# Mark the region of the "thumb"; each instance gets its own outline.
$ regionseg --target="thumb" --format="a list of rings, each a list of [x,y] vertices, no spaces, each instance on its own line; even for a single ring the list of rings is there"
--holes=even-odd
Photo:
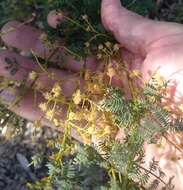
[[[140,53],[140,54],[145,56],[149,49],[150,49],[151,45],[160,40],[163,38],[179,34],[179,35],[183,33],[183,26],[179,24],[173,23],[154,21],[143,17],[126,9],[121,5],[121,1],[119,0],[102,0],[101,11],[101,15],[103,24],[106,29],[113,33],[113,34],[118,41],[128,49],[134,53]]]

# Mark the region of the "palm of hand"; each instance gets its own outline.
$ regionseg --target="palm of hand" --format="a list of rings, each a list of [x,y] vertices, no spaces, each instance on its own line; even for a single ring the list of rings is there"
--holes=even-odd
[[[138,69],[141,71],[143,80],[148,80],[156,71],[167,80],[170,80],[168,91],[167,103],[172,108],[174,112],[177,111],[177,107],[183,103],[183,78],[182,74],[183,64],[183,26],[175,23],[168,23],[149,20],[127,10],[121,6],[120,0],[103,0],[102,5],[102,20],[105,28],[112,32],[118,41],[124,46],[123,57],[128,64],[130,69]],[[146,155],[146,161],[150,161],[154,157],[160,161],[160,165],[165,172],[169,177],[173,175],[175,176],[174,184],[176,190],[181,190],[183,186],[182,182],[183,176],[182,177],[183,168],[180,160],[175,162],[172,160],[176,156],[182,158],[181,153],[177,153],[171,145],[165,141],[163,141],[160,148],[155,145],[145,145]],[[180,144],[182,143],[182,134],[177,135],[173,134],[171,138],[173,142]],[[116,138],[119,138],[124,135],[119,132]]]
[[[141,72],[144,80],[149,79],[157,70],[166,80],[170,80],[171,84],[171,98],[174,98],[176,103],[180,104],[182,100],[183,90],[182,70],[183,68],[183,58],[182,54],[183,48],[182,41],[183,43],[183,26],[175,23],[171,23],[154,21],[144,18],[121,7],[119,0],[111,1],[104,0],[102,6],[102,20],[104,25],[107,29],[113,33],[116,38],[124,47],[124,57],[129,65],[129,68],[134,69],[139,69]]]

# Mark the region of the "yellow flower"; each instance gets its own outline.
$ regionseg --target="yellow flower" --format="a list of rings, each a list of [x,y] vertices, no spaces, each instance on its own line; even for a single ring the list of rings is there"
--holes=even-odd
[[[82,15],[82,19],[84,20],[88,20],[88,16],[86,15]]]
[[[87,132],[91,135],[93,135],[95,132],[95,125],[92,125],[88,127]]]
[[[85,45],[87,48],[90,47],[90,43],[88,42],[86,42]]]
[[[33,81],[37,78],[38,74],[34,71],[31,71],[29,74],[28,78]]]
[[[102,50],[104,48],[102,44],[101,43],[98,47],[99,50]]]
[[[80,133],[82,134],[80,134],[83,140],[83,143],[89,145],[91,145],[92,141],[92,136],[88,134]]]
[[[115,51],[118,51],[120,48],[119,44],[115,44],[113,47],[114,52]]]
[[[60,83],[56,83],[53,88],[51,92],[54,98],[55,97],[56,98],[60,96],[61,94],[61,88],[59,84]]]
[[[88,115],[87,116],[87,120],[90,122],[92,122],[96,120],[97,118],[97,114],[99,113],[95,110],[94,110]]]
[[[46,113],[46,118],[50,120],[52,120],[54,116],[54,110],[49,109]]]
[[[111,45],[111,41],[110,43],[109,41],[105,43],[106,47],[110,48],[112,44]]]
[[[40,128],[41,126],[41,121],[40,120],[36,120],[34,123],[34,127],[36,128]]]
[[[83,114],[81,112],[77,112],[77,113],[78,114],[74,113],[74,118],[72,118],[79,121],[83,119]]]
[[[47,109],[47,104],[45,103],[40,103],[39,108],[43,111],[45,112]]]
[[[95,134],[97,139],[102,139],[100,138],[104,137],[104,135],[105,135],[103,130],[102,129],[98,129],[97,131],[96,129],[94,136]]]
[[[74,112],[70,112],[68,116],[68,120],[70,121],[75,119],[75,113]]]
[[[111,130],[109,125],[106,125],[104,129],[104,134],[107,135],[111,134]]]
[[[51,100],[52,98],[51,94],[47,92],[43,94],[44,98],[47,100]]]
[[[80,90],[77,90],[73,95],[73,102],[77,105],[81,102],[82,98]]]
[[[134,70],[130,73],[130,77],[132,78],[137,77],[139,77],[141,74],[139,70],[136,69]]]
[[[179,105],[179,108],[182,113],[183,111],[183,104]]]
[[[102,58],[102,54],[100,52],[98,55],[97,53],[97,58],[100,59]]]
[[[159,71],[157,71],[154,76],[153,76],[156,81],[157,81],[159,85],[163,85],[165,81],[165,79]]]
[[[59,120],[55,118],[54,117],[53,122],[55,126],[59,126],[60,124]]]
[[[87,69],[84,75],[84,79],[86,80],[90,80],[91,78],[91,71],[90,73]]]

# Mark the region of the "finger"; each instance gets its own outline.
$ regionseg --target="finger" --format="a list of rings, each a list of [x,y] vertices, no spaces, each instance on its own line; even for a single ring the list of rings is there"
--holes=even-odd
[[[84,61],[81,61],[79,62],[75,60],[71,57],[65,57],[65,62],[67,62],[66,69],[67,67],[67,69],[72,68],[72,71],[81,71],[85,66],[85,69],[92,70],[90,71],[95,71],[95,70],[97,66],[97,60],[93,58],[88,58]],[[48,23],[52,28],[56,28],[64,19],[64,13],[60,10],[54,10],[50,11],[47,17],[47,21]],[[68,64],[69,66],[68,68],[67,66]]]
[[[37,63],[30,59],[26,57],[24,57],[16,53],[9,50],[0,50],[0,76],[2,76],[11,80],[14,80],[18,82],[24,82],[25,85],[30,86],[33,82],[30,78],[32,72],[36,72],[38,77],[35,82],[33,88],[37,90],[45,90],[50,91],[54,85],[54,84],[59,82],[62,88],[62,90],[63,94],[67,97],[71,97],[74,92],[78,88],[83,91],[84,85],[84,79],[83,79],[77,75],[74,75],[73,73],[65,71],[58,69],[50,68],[43,70],[41,69]],[[117,75],[112,77],[112,85],[120,87],[125,86],[124,84],[124,80],[123,76],[121,79],[121,73],[119,78]],[[106,82],[108,83],[110,79],[106,77],[104,77],[108,80]],[[9,62],[13,65],[9,68]],[[115,61],[114,63],[114,68],[115,66]],[[11,72],[14,71],[13,73]]]
[[[47,126],[52,128],[58,131],[63,132],[64,130],[63,128],[59,128],[57,127],[50,121],[44,117],[44,113],[39,109],[38,105],[43,102],[45,102],[45,100],[41,94],[39,92],[36,97],[36,99],[34,92],[29,92],[23,97],[19,103],[12,107],[10,106],[9,109],[18,115],[30,121],[40,121],[41,126]],[[8,90],[4,91],[0,94],[1,103],[2,103],[7,106],[11,105],[19,94],[18,88],[16,92],[15,91],[13,92]],[[67,107],[62,105],[62,106],[59,107],[59,111],[63,113],[61,114],[60,115],[60,119],[63,120],[66,118],[67,108]],[[75,129],[71,129],[71,136],[77,140],[81,142],[81,138]]]
[[[44,47],[43,48],[43,43],[40,42],[41,34],[42,34],[41,30],[38,30],[30,26],[26,25],[25,25],[17,21],[11,21],[9,22],[3,26],[1,30],[2,36],[1,36],[3,41],[9,46],[15,47],[21,50],[30,51],[31,49],[37,53],[37,54],[41,55],[44,53],[49,54],[49,52],[48,48]]]
[[[71,56],[66,56],[63,50],[62,43],[61,43],[55,47],[57,48],[50,47],[44,43],[41,39],[44,35],[44,33],[40,30],[36,29],[33,27],[26,25],[23,24],[17,21],[11,21],[4,25],[1,31],[2,31],[2,39],[6,45],[17,48],[21,50],[28,51],[30,52],[31,50],[36,53],[36,55],[46,59],[50,58],[50,61],[56,62],[60,66],[72,71],[76,72],[80,72],[83,68],[93,71],[96,69],[98,63],[97,62],[95,58],[87,58],[86,60],[82,61],[77,61]]]
[[[12,52],[8,50],[0,50],[0,76],[2,76],[7,78],[11,80],[14,80],[22,82],[27,79],[29,73],[34,70],[35,71],[39,71],[38,65],[35,64],[32,60],[25,57],[19,55],[19,54]]]
[[[128,50],[129,49],[123,48],[122,51],[122,57],[125,64],[126,62],[126,67],[127,67],[129,71],[138,70],[140,71],[140,68],[145,58],[144,57],[139,55],[140,54],[135,54]]]
[[[59,82],[62,88],[62,93],[67,97],[73,96],[72,95],[78,86],[83,86],[83,80],[79,77],[68,72],[51,68],[50,68],[43,72],[41,68],[34,61],[15,53],[8,50],[1,50],[0,53],[0,76],[2,76],[11,80],[15,80],[19,82],[24,82],[26,86],[30,86],[33,81],[29,79],[30,73],[34,72],[38,73],[38,77],[33,87],[34,88],[38,90],[51,90],[53,86],[56,82]]]
[[[173,36],[178,34],[181,35],[183,34],[183,26],[179,24],[174,23],[162,22],[155,21],[145,18],[126,9],[121,5],[120,0],[102,0],[102,5],[101,9],[102,13],[102,21],[106,29],[112,32],[118,41],[126,47],[131,51],[135,53],[139,53],[144,56],[151,47],[155,42],[167,37],[167,41],[169,40],[169,36]],[[183,37],[178,36],[180,37],[176,40],[183,40]],[[174,41],[173,41],[169,43],[174,43]]]

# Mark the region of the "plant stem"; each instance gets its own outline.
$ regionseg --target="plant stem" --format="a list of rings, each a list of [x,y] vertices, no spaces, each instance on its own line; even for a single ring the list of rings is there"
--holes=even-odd
[[[136,164],[138,167],[147,172],[153,176],[157,179],[167,187],[167,185],[160,177],[153,173],[149,170],[137,164]],[[169,190],[171,190],[170,188]]]

